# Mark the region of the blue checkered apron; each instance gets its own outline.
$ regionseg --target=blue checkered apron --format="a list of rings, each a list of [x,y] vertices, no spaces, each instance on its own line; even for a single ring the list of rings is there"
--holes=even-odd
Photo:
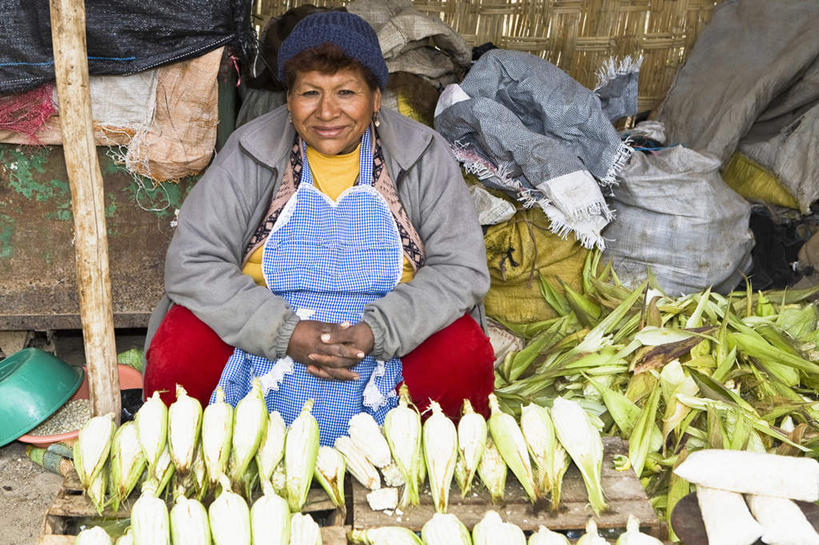
[[[391,291],[400,280],[403,261],[402,245],[396,224],[386,201],[372,186],[372,156],[370,138],[368,130],[362,138],[359,183],[343,192],[335,202],[315,187],[304,148],[302,143],[303,170],[300,185],[282,211],[265,244],[262,263],[263,274],[270,291],[285,298],[300,318],[335,323],[360,321],[365,305]],[[247,353],[237,348],[228,360],[219,381],[228,402],[234,405],[250,391],[252,377],[260,377],[269,410],[278,410],[289,425],[298,415],[305,400],[311,398],[315,400],[312,412],[319,424],[321,445],[332,445],[337,437],[346,434],[350,417],[362,411],[369,412],[381,424],[387,411],[396,405],[395,387],[402,379],[400,358],[382,362],[369,355],[353,368],[360,378],[354,381],[323,380],[306,373],[305,366],[287,357],[272,361],[264,357]]]

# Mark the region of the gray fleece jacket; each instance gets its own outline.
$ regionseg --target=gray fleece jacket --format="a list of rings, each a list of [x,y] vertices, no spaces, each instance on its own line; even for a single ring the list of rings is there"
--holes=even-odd
[[[284,355],[298,318],[283,298],[258,285],[240,270],[247,243],[266,213],[287,165],[295,133],[283,106],[237,129],[184,201],[165,262],[165,295],[151,317],[145,349],[172,302],[187,307],[230,345],[273,360]],[[438,133],[395,112],[383,108],[379,133],[388,170],[397,187],[399,197],[425,246],[426,262],[410,282],[399,284],[392,292],[366,306],[363,319],[372,329],[375,342],[372,355],[384,360],[405,355],[430,336],[468,311],[475,311],[490,286],[481,227],[460,171],[445,140]]]

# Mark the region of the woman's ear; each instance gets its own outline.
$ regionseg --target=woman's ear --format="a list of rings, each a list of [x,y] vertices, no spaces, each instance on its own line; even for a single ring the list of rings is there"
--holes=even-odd
[[[373,112],[374,114],[380,111],[381,107],[382,93],[380,88],[375,90],[373,100]]]

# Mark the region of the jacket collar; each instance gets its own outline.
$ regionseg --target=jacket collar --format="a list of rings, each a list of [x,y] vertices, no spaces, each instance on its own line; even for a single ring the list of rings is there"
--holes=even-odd
[[[288,119],[288,112],[285,105],[255,119],[236,131],[241,147],[258,161],[273,169],[278,169],[281,164],[287,161],[295,134],[295,129]],[[395,177],[401,171],[406,171],[416,162],[432,140],[432,130],[419,130],[418,124],[397,112],[384,108],[380,113],[381,122],[378,131],[390,171]]]

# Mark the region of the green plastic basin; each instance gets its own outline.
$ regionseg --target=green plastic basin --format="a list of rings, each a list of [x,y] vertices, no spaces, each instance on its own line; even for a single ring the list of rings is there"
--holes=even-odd
[[[34,428],[53,414],[71,397],[81,384],[83,377],[82,369],[73,367],[49,353],[35,348],[26,348],[0,361],[0,446],[7,444]]]

